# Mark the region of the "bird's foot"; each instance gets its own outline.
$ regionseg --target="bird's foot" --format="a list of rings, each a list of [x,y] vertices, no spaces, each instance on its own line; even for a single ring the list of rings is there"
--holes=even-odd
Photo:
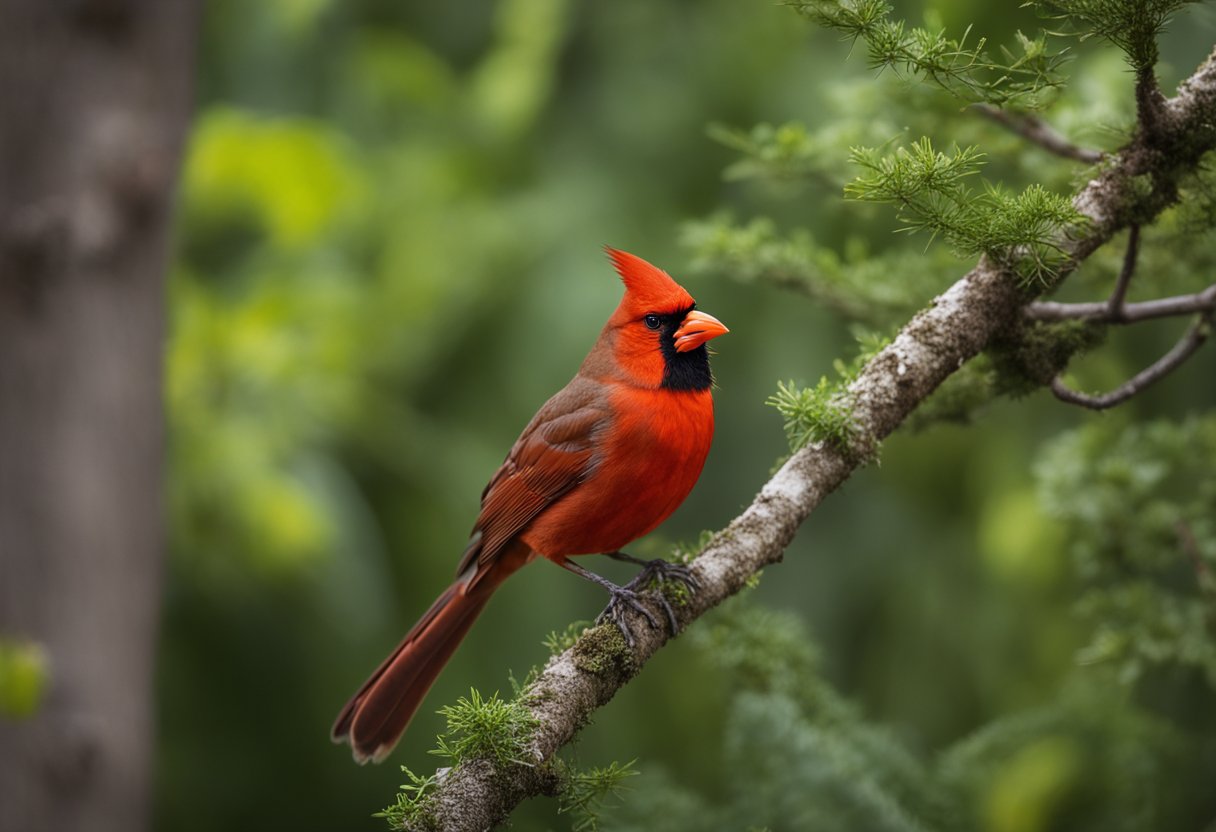
[[[659,624],[653,613],[641,602],[641,594],[628,586],[625,587],[610,585],[605,587],[609,592],[611,597],[609,603],[596,619],[596,624],[611,621],[618,627],[631,650],[635,645],[636,640],[627,615],[628,610],[638,613],[646,620],[652,629],[658,628]]]
[[[689,566],[660,559],[656,559],[645,561],[621,552],[609,553],[612,558],[642,565],[642,569],[625,587],[635,591],[648,589],[656,582],[661,585],[656,587],[659,601],[664,610],[673,635],[679,632],[678,620],[661,584],[666,583],[676,584],[683,593],[694,594],[700,589],[700,585]]]
[[[568,557],[555,561],[565,569],[597,584],[610,594],[610,602],[596,619],[597,624],[610,620],[618,627],[631,650],[637,642],[629,624],[627,612],[631,610],[646,619],[652,629],[657,628],[659,624],[655,616],[642,602],[641,594],[631,586],[622,587],[574,563]]]

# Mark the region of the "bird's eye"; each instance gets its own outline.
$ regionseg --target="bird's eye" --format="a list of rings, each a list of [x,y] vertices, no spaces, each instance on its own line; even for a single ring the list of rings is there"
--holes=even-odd
[[[646,326],[652,330],[658,330],[662,324],[659,316],[654,314],[648,314],[643,319]]]

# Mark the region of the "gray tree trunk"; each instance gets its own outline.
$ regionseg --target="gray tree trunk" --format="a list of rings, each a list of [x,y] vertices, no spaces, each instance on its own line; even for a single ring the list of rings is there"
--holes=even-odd
[[[152,688],[163,557],[162,509],[164,284],[173,191],[190,110],[199,0],[0,0],[0,637],[36,641],[49,657],[49,687],[40,708],[30,719],[0,722],[0,829],[5,832],[140,831],[149,827],[155,715]]]

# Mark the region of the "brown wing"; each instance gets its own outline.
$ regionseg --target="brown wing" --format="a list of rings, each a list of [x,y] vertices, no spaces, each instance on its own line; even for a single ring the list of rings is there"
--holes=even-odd
[[[589,476],[596,467],[596,441],[610,415],[597,385],[579,376],[542,407],[520,435],[503,464],[494,474],[482,494],[481,510],[474,527],[472,539],[458,567],[457,574],[462,574],[475,561],[481,565],[488,563],[543,510]]]

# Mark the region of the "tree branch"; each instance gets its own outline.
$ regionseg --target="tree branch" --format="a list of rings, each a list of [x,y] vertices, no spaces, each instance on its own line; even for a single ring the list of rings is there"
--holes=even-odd
[[[1098,395],[1084,394],[1069,388],[1058,375],[1051,382],[1051,391],[1060,401],[1096,410],[1106,409],[1126,401],[1174,370],[1189,358],[1206,340],[1210,334],[1214,310],[1209,310],[1200,315],[1187,332],[1166,355],[1112,391]]]
[[[1055,130],[1042,119],[1032,114],[1016,113],[985,103],[972,104],[972,109],[989,119],[1055,155],[1064,158],[1089,164],[1096,164],[1104,158],[1105,154],[1098,150],[1081,147],[1071,142]]]
[[[1117,318],[1111,317],[1110,302],[1070,303],[1038,302],[1026,306],[1026,317],[1039,321],[1057,321],[1079,319],[1100,323],[1134,323],[1152,319],[1204,312],[1216,307],[1216,283],[1199,293],[1170,297],[1123,305],[1121,313]]]
[[[588,631],[569,649],[554,658],[521,695],[538,722],[530,747],[530,762],[499,766],[485,759],[464,763],[444,772],[425,807],[425,829],[484,831],[504,819],[524,798],[553,791],[552,757],[668,641],[668,632],[637,626],[637,644],[629,650],[614,628],[601,626]],[[1014,322],[1030,294],[996,264],[985,259],[912,319],[890,345],[869,362],[849,389],[862,447],[873,447],[892,432],[939,384]],[[1196,167],[1202,155],[1216,146],[1216,56],[1215,52],[1164,106],[1171,113],[1158,134],[1139,133],[1074,199],[1074,205],[1092,221],[1082,234],[1060,242],[1072,261],[1059,275],[1061,279],[1128,223],[1131,214],[1144,223],[1177,199],[1176,182]],[[821,443],[796,452],[761,490],[749,507],[713,538],[690,566],[702,589],[676,609],[682,628],[742,588],[759,569],[779,561],[802,521],[864,461],[864,457]],[[1168,167],[1149,169],[1150,160],[1157,157],[1145,143],[1168,141],[1172,151]],[[1130,178],[1153,171],[1155,187],[1147,195],[1131,187]],[[657,602],[651,600],[652,612],[662,615]]]

